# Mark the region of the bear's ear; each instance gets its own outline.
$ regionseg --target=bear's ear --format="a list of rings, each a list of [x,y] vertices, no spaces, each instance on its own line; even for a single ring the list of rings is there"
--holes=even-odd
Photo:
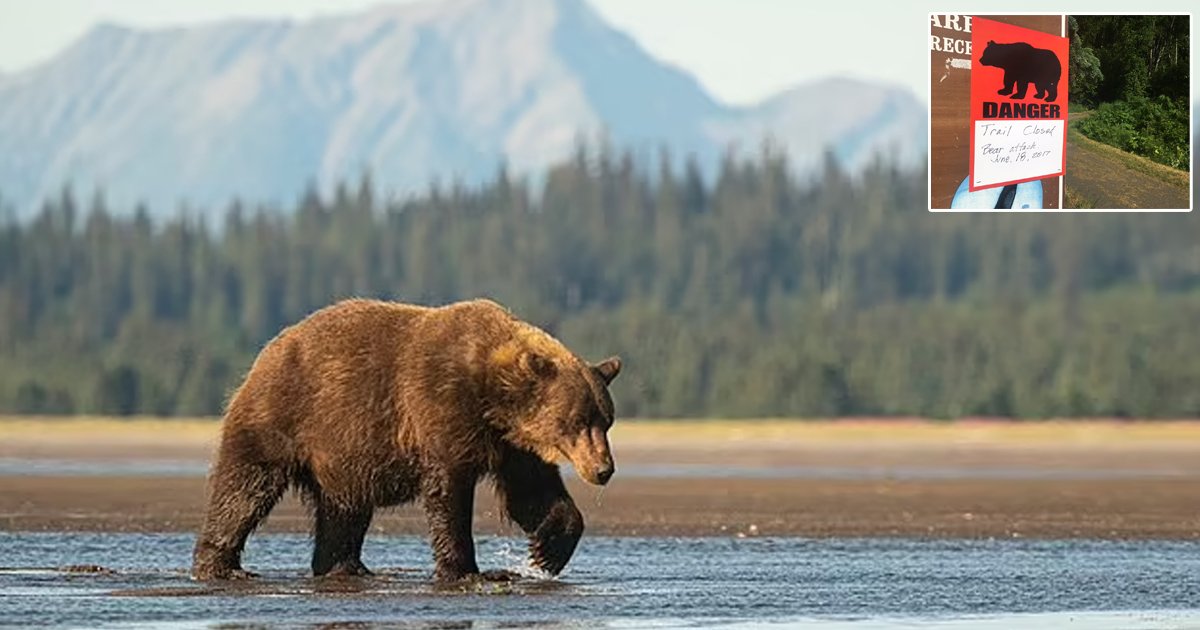
[[[994,40],[989,40],[988,43],[989,46],[994,45],[996,45],[995,44]]]
[[[606,384],[610,384],[616,377],[619,373],[622,365],[619,357],[613,356],[593,366],[596,371],[604,380]]]
[[[540,378],[549,378],[554,376],[557,372],[557,368],[552,360],[536,352],[529,351],[522,354],[520,359],[522,367],[531,374]]]

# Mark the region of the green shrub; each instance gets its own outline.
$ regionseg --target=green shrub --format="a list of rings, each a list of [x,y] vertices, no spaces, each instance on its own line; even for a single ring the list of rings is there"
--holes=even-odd
[[[1078,124],[1078,129],[1085,135],[1093,139],[1177,169],[1188,170],[1190,161],[1188,132],[1189,114],[1186,101],[1160,96],[1153,99],[1143,99],[1111,102],[1100,105],[1092,115]]]

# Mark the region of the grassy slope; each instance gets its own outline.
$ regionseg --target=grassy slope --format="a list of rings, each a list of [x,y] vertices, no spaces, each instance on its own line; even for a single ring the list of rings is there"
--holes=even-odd
[[[1089,147],[1123,163],[1130,168],[1154,177],[1170,185],[1187,190],[1189,185],[1190,175],[1187,171],[1178,170],[1137,155],[1124,151],[1118,148],[1089,138],[1077,129],[1077,124],[1088,116],[1092,112],[1078,112],[1078,117],[1073,116],[1068,127],[1068,136],[1071,140]]]

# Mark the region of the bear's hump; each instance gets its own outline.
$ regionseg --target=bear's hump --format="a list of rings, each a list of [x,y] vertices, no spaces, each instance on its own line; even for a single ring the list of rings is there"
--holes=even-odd
[[[502,305],[490,299],[484,298],[477,298],[452,303],[441,307],[441,310],[452,311],[460,311],[474,314],[481,317],[494,317],[504,319],[509,319],[513,317],[511,311]]]
[[[1001,67],[1015,59],[1022,57],[1034,49],[1030,44],[1024,42],[1004,43],[998,43],[989,40],[980,58],[980,63],[984,65],[989,65]]]

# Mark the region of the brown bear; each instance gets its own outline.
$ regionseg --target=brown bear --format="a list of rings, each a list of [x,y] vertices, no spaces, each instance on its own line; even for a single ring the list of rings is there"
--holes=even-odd
[[[473,490],[480,479],[492,479],[504,514],[529,535],[531,563],[552,575],[562,571],[583,532],[583,518],[565,488],[556,463],[564,456],[586,482],[605,485],[615,471],[607,435],[615,417],[608,387],[622,367],[615,356],[594,365],[586,363],[544,331],[519,320],[495,302],[478,300],[431,308],[355,298],[327,307],[286,329],[264,347],[227,407],[218,451],[210,476],[205,521],[194,550],[192,576],[200,580],[253,577],[239,563],[244,543],[289,487],[297,488],[315,513],[313,574],[369,574],[360,557],[364,537],[376,509],[421,500],[428,520],[437,581],[450,581],[479,575],[472,536]]]

